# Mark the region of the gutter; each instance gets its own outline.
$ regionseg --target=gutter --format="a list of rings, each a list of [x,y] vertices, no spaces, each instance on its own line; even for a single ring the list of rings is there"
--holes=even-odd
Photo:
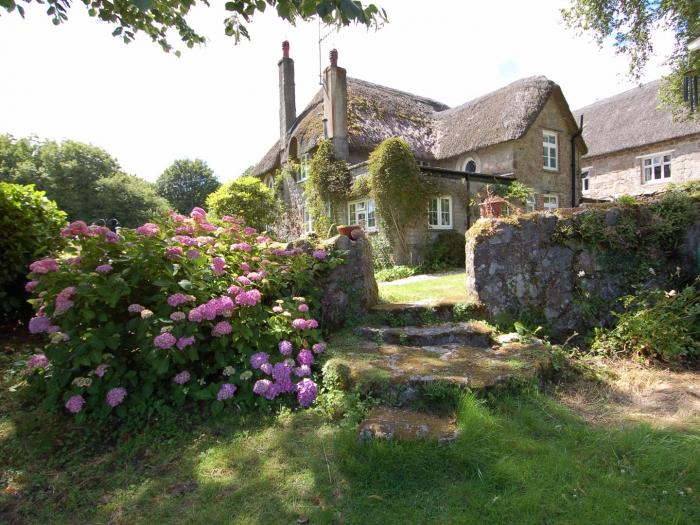
[[[576,147],[575,140],[582,135],[583,131],[583,121],[584,117],[581,113],[579,127],[576,132],[571,138],[571,181],[572,185],[571,194],[571,207],[574,208],[577,206],[576,191],[577,178],[576,167]]]

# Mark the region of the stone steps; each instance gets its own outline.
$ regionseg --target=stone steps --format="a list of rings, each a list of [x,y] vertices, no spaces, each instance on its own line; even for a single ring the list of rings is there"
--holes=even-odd
[[[356,334],[366,339],[378,342],[408,346],[430,346],[450,344],[460,344],[469,346],[486,347],[491,345],[492,329],[482,322],[462,322],[460,323],[445,323],[436,325],[424,326],[389,327],[361,327],[355,330]]]
[[[441,443],[448,443],[455,440],[460,435],[454,416],[441,416],[405,409],[382,407],[377,407],[371,411],[359,426],[358,433],[361,440],[379,439],[394,440],[416,440],[420,439],[434,441]]]

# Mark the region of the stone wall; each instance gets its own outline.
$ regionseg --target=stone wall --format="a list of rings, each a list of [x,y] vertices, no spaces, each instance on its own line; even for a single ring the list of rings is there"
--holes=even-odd
[[[563,218],[549,214],[536,213],[505,219],[481,219],[466,235],[466,258],[467,290],[471,299],[481,303],[492,318],[504,316],[516,319],[530,319],[548,325],[554,335],[562,336],[576,332],[584,334],[593,326],[610,322],[609,310],[617,298],[632,292],[631,283],[632,268],[617,264],[615,271],[605,262],[610,253],[602,253],[573,241],[560,241],[560,232],[572,227],[574,218]],[[678,267],[686,278],[697,274],[700,239],[700,223],[694,222],[686,231],[682,248],[677,253],[667,254],[664,265],[670,273]],[[614,224],[619,217],[620,209],[612,208],[605,215],[606,223]],[[649,285],[657,278],[650,272],[648,277]]]
[[[696,135],[678,139],[593,157],[585,157],[582,161],[582,168],[591,168],[590,173],[589,191],[585,192],[582,196],[597,199],[604,199],[615,198],[625,194],[632,195],[641,195],[661,191],[669,183],[681,183],[693,180],[700,180],[700,135]],[[663,183],[653,182],[643,183],[640,157],[668,151],[671,156],[671,178]]]

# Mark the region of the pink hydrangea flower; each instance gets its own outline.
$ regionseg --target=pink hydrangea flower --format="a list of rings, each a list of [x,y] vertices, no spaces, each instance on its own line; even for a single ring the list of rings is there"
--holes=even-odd
[[[301,406],[306,407],[310,406],[314,401],[317,395],[318,388],[315,382],[307,378],[303,378],[296,386],[297,398]]]
[[[193,259],[199,258],[201,255],[201,253],[197,250],[193,249],[189,249],[186,254],[188,258]]]
[[[52,258],[46,258],[33,262],[29,267],[32,272],[40,274],[45,274],[53,272],[58,271],[58,264],[56,260]]]
[[[312,346],[313,353],[320,354],[326,351],[326,347],[325,343],[317,343]]]
[[[307,313],[309,310],[309,308],[307,304],[303,303],[298,306],[298,311],[303,313]]]
[[[37,280],[32,280],[28,282],[27,282],[25,286],[25,291],[29,293],[31,293],[34,289],[39,283],[39,281]]]
[[[182,225],[175,228],[175,233],[178,235],[190,235],[194,233],[195,232],[195,228],[193,226],[189,225]]]
[[[106,396],[106,400],[107,404],[113,408],[121,404],[127,395],[127,390],[123,387],[115,387],[108,391]]]
[[[195,343],[195,337],[193,336],[183,336],[178,339],[176,345],[179,350],[183,350],[187,347]]]
[[[128,312],[131,313],[138,313],[142,312],[145,308],[141,305],[135,303],[128,306]]]
[[[298,318],[300,319],[294,319],[292,323],[293,328],[300,330],[307,329],[306,320],[304,319]]]
[[[166,253],[165,251],[166,258],[171,259],[176,259],[183,256],[183,251],[182,247],[178,246],[171,246],[166,248]]]
[[[316,259],[321,261],[326,259],[327,255],[327,251],[320,249],[319,250],[315,250],[312,252],[312,256]]]
[[[249,227],[245,227],[243,231],[244,234],[249,236],[257,233],[257,231],[255,228]]]
[[[193,238],[188,235],[176,235],[176,236],[172,238],[172,240],[181,244],[188,246],[199,246],[199,241],[198,243],[197,239]]]
[[[314,329],[318,328],[319,324],[318,324],[317,320],[313,319],[308,319],[306,323],[306,328],[309,329]]]
[[[67,401],[64,406],[69,412],[74,414],[79,413],[82,409],[83,405],[85,404],[85,400],[82,395],[72,395]]]
[[[191,375],[188,371],[184,371],[179,373],[174,377],[174,382],[180,385],[184,385],[186,383],[191,379]]]
[[[237,388],[234,384],[226,383],[221,386],[219,391],[217,394],[217,400],[222,401],[231,398],[236,393]]]
[[[187,317],[185,313],[180,311],[177,311],[170,314],[170,319],[177,322],[177,321],[181,321],[185,319]]]
[[[250,266],[249,264],[244,262],[245,263],[241,263],[240,266],[241,271],[246,273],[250,272]]]
[[[168,306],[175,307],[193,300],[193,297],[179,292],[169,296],[167,300]]]
[[[164,332],[154,338],[153,342],[156,347],[163,349],[167,349],[171,348],[176,344],[177,340],[170,332]]]
[[[101,378],[106,374],[107,370],[110,366],[106,364],[101,364],[96,367],[95,372],[96,375]]]
[[[293,350],[293,346],[291,342],[287,340],[284,340],[279,342],[278,346],[279,352],[283,355],[289,355],[291,354]]]
[[[115,232],[109,231],[105,233],[104,237],[106,242],[112,244],[118,243],[120,239],[118,234],[115,233]]]
[[[212,331],[212,335],[216,337],[221,337],[221,336],[230,334],[232,332],[232,328],[231,324],[227,321],[219,321],[214,327]]]
[[[249,291],[240,293],[235,297],[236,304],[243,306],[255,306],[261,301],[262,295],[258,289],[254,289]]]
[[[221,257],[215,257],[212,261],[211,268],[212,270],[216,275],[220,275],[224,273],[224,270],[226,266],[226,264],[225,260]]]
[[[75,221],[69,224],[69,226],[61,230],[61,237],[71,237],[81,235],[88,236],[90,235],[90,231],[87,225],[84,221]]]
[[[146,223],[135,230],[137,234],[142,235],[148,237],[154,237],[160,234],[160,230],[158,225],[151,223]]]
[[[62,291],[58,293],[56,297],[55,304],[54,315],[60,315],[64,313],[70,309],[74,304],[74,302],[70,300],[77,288],[73,287],[65,287]]]
[[[231,246],[231,249],[237,251],[250,252],[251,248],[250,244],[243,242],[241,243],[236,243]]]
[[[208,232],[212,232],[217,230],[217,227],[207,222],[201,222],[199,225],[201,229],[202,229]]]
[[[262,279],[262,275],[260,273],[256,272],[251,272],[247,274],[247,278],[251,281],[255,282],[260,280]]]
[[[261,235],[256,238],[256,243],[259,244],[267,244],[271,240],[269,237]]]
[[[251,280],[248,278],[244,276],[239,276],[237,279],[238,282],[244,286],[247,286],[251,284]]]
[[[257,352],[251,356],[250,361],[251,365],[253,369],[260,369],[262,365],[268,362],[269,358],[269,354],[262,352]]]
[[[44,368],[48,366],[49,362],[48,358],[43,354],[35,354],[30,357],[26,365],[27,369],[31,370],[35,368]]]
[[[278,313],[278,314],[283,312],[284,310],[282,306],[277,305],[273,307],[272,310],[274,313]]]
[[[104,265],[100,265],[95,268],[95,271],[99,273],[108,273],[112,271],[113,267],[109,264],[102,264]]]
[[[311,366],[314,362],[314,355],[310,350],[306,349],[302,349],[298,354],[297,359],[301,365],[306,365]]]
[[[206,219],[206,211],[200,207],[196,207],[191,211],[190,216],[193,219],[198,222]]]
[[[234,295],[238,294],[241,290],[241,289],[239,286],[233,285],[229,287],[227,291],[230,295]]]

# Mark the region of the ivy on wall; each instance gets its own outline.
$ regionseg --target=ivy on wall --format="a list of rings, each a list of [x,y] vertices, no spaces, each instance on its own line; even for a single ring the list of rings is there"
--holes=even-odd
[[[328,235],[336,208],[347,200],[351,191],[352,179],[348,164],[344,161],[336,158],[332,142],[324,139],[319,142],[318,147],[311,161],[309,168],[309,176],[304,189],[306,197],[306,204],[313,219],[314,230],[320,237]]]

